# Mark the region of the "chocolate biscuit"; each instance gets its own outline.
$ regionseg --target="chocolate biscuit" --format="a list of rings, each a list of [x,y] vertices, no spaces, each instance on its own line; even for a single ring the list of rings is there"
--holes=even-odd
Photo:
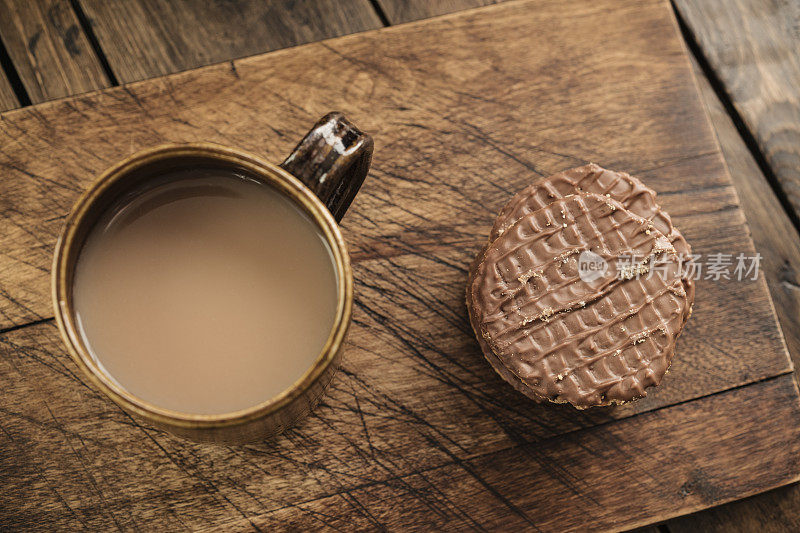
[[[499,236],[474,263],[467,290],[469,317],[487,359],[503,378],[526,395],[541,401],[568,402],[580,408],[624,402],[645,395],[645,389],[658,384],[668,368],[689,304],[674,246],[652,221],[636,215],[612,198],[586,192],[557,200],[523,216]],[[591,280],[580,279],[577,260],[585,253],[606,263],[607,273]]]
[[[657,204],[655,191],[646,186],[638,179],[626,173],[607,170],[593,163],[554,174],[530,185],[515,195],[501,210],[489,235],[489,242],[493,241],[522,217],[568,195],[584,192],[606,195],[618,201],[627,209],[633,213],[651,221],[658,230],[669,238],[682,260],[687,261],[691,255],[691,248],[685,238],[673,225],[670,216]],[[684,284],[690,304],[686,318],[688,319],[694,299],[694,282],[685,275]]]

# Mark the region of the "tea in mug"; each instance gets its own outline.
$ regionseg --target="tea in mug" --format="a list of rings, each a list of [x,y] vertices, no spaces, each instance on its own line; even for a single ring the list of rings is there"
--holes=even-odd
[[[153,180],[109,209],[89,233],[76,265],[73,282],[73,298],[79,330],[89,351],[106,373],[130,393],[158,407],[191,414],[223,414],[255,406],[293,386],[320,355],[334,324],[337,307],[337,275],[330,248],[315,222],[290,199],[271,186],[224,168],[179,169]]]

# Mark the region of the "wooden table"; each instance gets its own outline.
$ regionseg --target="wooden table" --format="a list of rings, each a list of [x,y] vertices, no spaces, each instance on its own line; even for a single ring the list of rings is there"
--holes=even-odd
[[[0,0],[0,65],[0,110],[6,110],[286,47],[488,4],[479,0],[355,0],[344,2],[325,0],[255,2],[243,0],[221,3],[181,1],[133,0],[110,2],[99,0]],[[674,8],[695,63],[697,80],[758,249],[764,258],[762,265],[790,353],[796,365],[800,362],[800,130],[800,60],[796,30],[800,20],[800,8],[795,2],[774,0],[675,0]],[[659,527],[662,531],[731,530],[797,531],[800,527],[800,488],[792,486],[670,521]],[[45,316],[22,321],[4,332],[34,328],[49,321]]]

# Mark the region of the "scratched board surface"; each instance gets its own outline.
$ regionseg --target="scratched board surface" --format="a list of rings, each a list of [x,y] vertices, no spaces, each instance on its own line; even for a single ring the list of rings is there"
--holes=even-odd
[[[633,528],[757,493],[798,479],[800,403],[783,340],[763,281],[699,280],[694,315],[681,338],[671,373],[647,399],[622,407],[579,412],[565,406],[539,406],[515,392],[492,372],[471,335],[462,299],[467,266],[481,246],[496,213],[510,195],[541,176],[590,161],[638,175],[652,187],[698,254],[754,252],[744,217],[708,125],[669,8],[660,1],[535,0],[518,2],[330,40],[31,107],[0,116],[0,456],[0,527],[32,529],[136,529],[429,528],[574,530]],[[279,161],[318,116],[337,108],[376,138],[372,172],[342,224],[356,270],[356,308],[342,368],[315,414],[275,440],[242,447],[209,446],[183,441],[132,419],[92,388],[66,355],[51,317],[48,277],[53,245],[70,205],[99,171],[137,150],[164,142],[206,140],[241,147]]]

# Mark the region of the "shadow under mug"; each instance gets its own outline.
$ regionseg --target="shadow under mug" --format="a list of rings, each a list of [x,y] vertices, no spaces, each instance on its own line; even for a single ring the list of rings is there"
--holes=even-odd
[[[126,411],[162,429],[193,440],[229,444],[242,444],[276,435],[308,414],[318,401],[338,368],[343,342],[350,323],[353,300],[353,278],[347,249],[338,224],[358,191],[369,169],[373,147],[373,140],[354,126],[339,113],[329,113],[317,123],[282,164],[276,165],[244,151],[209,143],[167,144],[136,153],[104,172],[76,203],[68,217],[55,249],[52,288],[55,316],[62,337],[72,357],[92,383]],[[78,330],[72,294],[72,283],[76,264],[85,240],[97,220],[123,195],[152,178],[171,170],[209,164],[219,168],[236,170],[271,186],[291,200],[313,220],[330,247],[336,274],[338,299],[334,323],[326,343],[314,363],[289,389],[251,408],[219,415],[188,414],[161,408],[131,394],[106,373],[91,354]]]

